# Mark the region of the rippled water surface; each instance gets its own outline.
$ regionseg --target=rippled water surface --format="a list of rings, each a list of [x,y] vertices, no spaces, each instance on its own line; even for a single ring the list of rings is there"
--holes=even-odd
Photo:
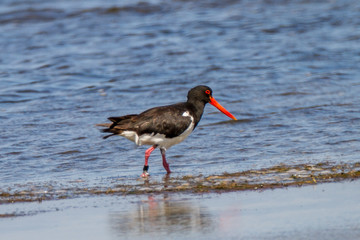
[[[215,98],[240,120],[232,121],[211,106],[207,106],[203,118],[195,132],[184,142],[171,148],[167,153],[174,176],[223,173],[268,167],[278,164],[315,163],[329,161],[337,163],[359,161],[360,147],[360,68],[360,5],[359,1],[260,1],[106,1],[67,1],[8,0],[1,3],[0,18],[0,123],[1,127],[0,158],[0,189],[17,188],[56,181],[65,187],[80,179],[85,186],[120,178],[137,179],[142,171],[145,147],[135,147],[131,142],[119,137],[102,140],[102,135],[94,125],[105,121],[108,116],[138,113],[151,107],[185,101],[188,89],[200,84],[208,85],[213,89]],[[150,173],[155,177],[165,175],[159,151],[155,151],[150,158]]]

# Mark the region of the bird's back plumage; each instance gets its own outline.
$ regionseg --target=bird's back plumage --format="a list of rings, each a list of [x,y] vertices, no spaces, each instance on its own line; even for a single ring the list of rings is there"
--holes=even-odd
[[[99,126],[108,127],[101,131],[113,134],[103,137],[106,138],[115,135],[121,135],[125,131],[131,131],[135,132],[139,136],[146,134],[161,134],[168,138],[172,138],[176,137],[180,135],[188,128],[192,121],[192,119],[186,116],[183,116],[186,111],[187,111],[186,107],[187,103],[180,103],[166,106],[152,108],[143,112],[139,114],[135,114],[127,115],[119,117],[111,117],[107,118],[113,123],[105,124],[99,124]]]

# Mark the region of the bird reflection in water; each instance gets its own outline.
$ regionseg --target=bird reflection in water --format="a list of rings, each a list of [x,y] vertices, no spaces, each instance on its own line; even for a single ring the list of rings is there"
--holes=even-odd
[[[124,211],[119,211],[110,213],[110,221],[111,227],[119,237],[154,236],[167,236],[174,234],[182,235],[188,233],[197,234],[195,233],[209,232],[214,226],[211,215],[206,208],[202,207],[197,203],[184,199],[172,200],[170,196],[166,194],[162,195],[150,195],[146,197],[146,200],[139,201],[135,209],[124,209]]]

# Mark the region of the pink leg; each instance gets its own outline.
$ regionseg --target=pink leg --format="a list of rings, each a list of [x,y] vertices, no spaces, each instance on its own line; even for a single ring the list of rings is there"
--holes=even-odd
[[[148,160],[152,151],[156,149],[157,145],[153,145],[153,146],[146,150],[145,153],[145,162],[143,170],[143,175],[142,173],[141,177],[147,177],[149,175],[148,171],[149,167],[148,164]]]
[[[169,166],[168,162],[167,164],[165,153],[167,151],[163,148],[160,148],[160,149],[162,156],[163,162],[163,166],[166,170],[168,175],[169,174],[171,173]]]

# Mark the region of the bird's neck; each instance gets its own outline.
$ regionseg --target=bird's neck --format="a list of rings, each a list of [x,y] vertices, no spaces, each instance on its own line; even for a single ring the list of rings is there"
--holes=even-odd
[[[195,126],[196,127],[202,116],[204,109],[206,103],[205,103],[201,101],[187,101],[188,108],[191,114],[194,118],[194,122]]]

